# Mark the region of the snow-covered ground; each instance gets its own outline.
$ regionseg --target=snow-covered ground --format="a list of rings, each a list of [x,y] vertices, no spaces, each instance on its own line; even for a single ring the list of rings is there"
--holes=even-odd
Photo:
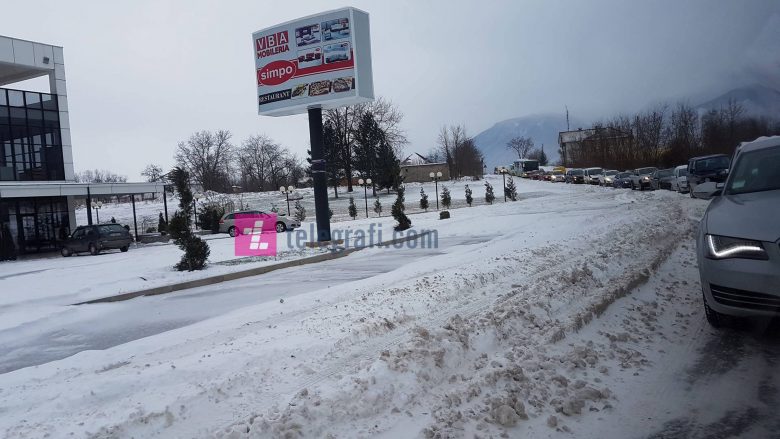
[[[87,279],[98,280],[100,271],[92,262],[106,259],[108,279],[125,263],[131,272],[147,270],[134,259],[162,259],[152,253],[166,246],[137,248],[127,254],[134,258],[115,264],[110,257],[43,260],[46,269],[34,275],[0,272],[1,312],[13,316],[0,329],[0,431],[3,437],[219,437],[706,437],[727,432],[760,438],[779,427],[771,415],[778,409],[776,362],[780,355],[779,343],[742,332],[714,332],[704,325],[691,234],[707,203],[666,191],[640,192],[525,181],[518,182],[521,201],[452,210],[452,219],[441,221],[435,211],[411,216],[416,229],[436,229],[437,246],[363,249],[344,258],[166,295],[98,305],[68,306],[76,297],[92,297],[77,270],[94,270]],[[336,227],[367,228],[372,221],[390,230],[393,220],[386,218],[342,222]],[[419,189],[407,189],[407,206],[417,202]],[[476,199],[482,201],[481,183],[472,183]],[[68,267],[73,261],[84,261],[84,267]],[[502,180],[490,178],[498,189]]]

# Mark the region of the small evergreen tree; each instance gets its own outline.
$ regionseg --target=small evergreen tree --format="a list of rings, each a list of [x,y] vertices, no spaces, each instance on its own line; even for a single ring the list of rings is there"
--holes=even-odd
[[[402,231],[407,229],[411,227],[411,222],[409,218],[404,214],[405,208],[404,202],[405,200],[404,194],[405,188],[400,186],[397,191],[397,198],[392,206],[391,211],[392,215],[397,222],[397,225],[393,228],[397,231]]]
[[[305,209],[301,204],[299,200],[295,202],[294,209],[295,210],[294,217],[297,221],[302,222],[306,219],[306,211]]]
[[[469,187],[469,185],[465,185],[465,195],[466,201],[469,207],[473,206],[472,205],[473,200],[472,191]]]
[[[118,222],[116,220],[115,217],[112,216],[110,220],[110,223],[115,224]]]
[[[201,270],[205,267],[210,251],[208,244],[192,233],[190,226],[192,214],[193,196],[189,186],[189,173],[181,167],[176,167],[171,171],[170,176],[179,195],[179,210],[174,215],[170,223],[169,230],[177,245],[184,253],[179,263],[174,266],[179,271],[186,271]]]
[[[445,209],[449,209],[451,204],[451,195],[449,189],[445,186],[442,190],[441,197],[441,201],[442,205]]]
[[[330,206],[328,210],[329,220],[331,220],[333,216],[333,212],[331,208],[330,209]]]
[[[273,214],[278,214],[279,210],[277,206],[274,204],[272,204],[271,212],[275,213]]]
[[[382,210],[383,208],[379,198],[376,198],[374,203],[374,207],[373,209],[376,214],[380,217],[381,217]]]
[[[167,223],[165,220],[162,212],[159,213],[158,224],[158,231],[162,234],[166,234],[167,232]]]
[[[424,188],[421,187],[420,192],[420,200],[419,204],[421,209],[427,210],[429,206],[427,194],[424,192]]]
[[[488,204],[492,204],[495,199],[494,191],[492,185],[488,182],[486,181],[484,185],[485,187],[485,200]]]
[[[505,188],[505,196],[512,201],[517,201],[517,190],[512,177],[508,176],[508,181]]]
[[[357,214],[357,210],[356,206],[354,202],[354,198],[350,196],[349,203],[348,212],[350,217],[351,217],[356,220]]]

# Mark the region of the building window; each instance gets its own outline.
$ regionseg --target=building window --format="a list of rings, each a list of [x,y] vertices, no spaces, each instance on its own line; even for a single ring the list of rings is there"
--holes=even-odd
[[[64,179],[64,169],[60,131],[60,123],[56,95],[5,89],[0,89],[0,152],[0,181],[40,181]]]

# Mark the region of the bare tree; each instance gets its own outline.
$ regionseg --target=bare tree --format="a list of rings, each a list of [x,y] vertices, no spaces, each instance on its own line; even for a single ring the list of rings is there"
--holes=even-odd
[[[165,180],[165,174],[163,170],[160,166],[153,164],[148,164],[141,173],[142,176],[145,177],[147,182],[160,182]]]
[[[518,136],[511,139],[507,144],[507,148],[514,150],[518,155],[519,159],[527,158],[529,153],[533,150],[534,146],[533,139],[529,137]]]
[[[95,169],[93,170],[86,170],[76,174],[76,181],[84,183],[123,183],[127,181],[127,176],[120,175],[108,170]]]
[[[203,189],[224,192],[229,191],[231,185],[230,176],[230,171],[232,164],[232,153],[234,148],[230,141],[232,136],[231,132],[226,130],[219,130],[214,132],[206,131],[195,132],[186,142],[180,142],[175,153],[175,161],[190,174],[194,181],[202,185]]]

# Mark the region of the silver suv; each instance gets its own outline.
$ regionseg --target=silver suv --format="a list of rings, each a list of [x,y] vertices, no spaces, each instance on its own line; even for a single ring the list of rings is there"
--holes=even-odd
[[[716,327],[722,323],[723,315],[740,316],[780,316],[780,219],[780,135],[742,144],[736,151],[731,169],[725,183],[703,182],[693,187],[697,197],[704,198],[715,197],[708,207],[700,224],[697,242],[697,255],[706,317],[710,324]]]
[[[260,216],[274,214],[273,212],[267,212],[256,210],[247,210],[243,211],[238,211],[231,213],[227,213],[219,220],[219,233],[228,233],[231,237],[235,237],[239,233],[235,225],[235,216],[237,215]],[[286,215],[276,213],[276,223],[275,228],[277,233],[280,233],[300,227],[300,222],[295,219],[288,218]]]

